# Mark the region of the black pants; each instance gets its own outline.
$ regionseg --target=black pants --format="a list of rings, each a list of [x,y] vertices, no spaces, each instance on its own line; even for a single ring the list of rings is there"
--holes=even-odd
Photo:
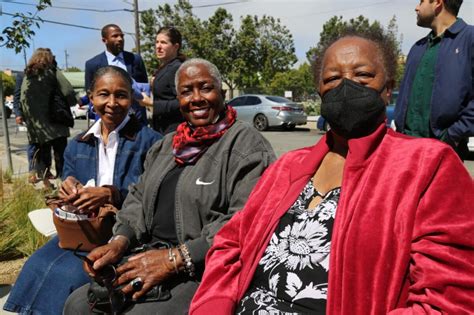
[[[154,314],[162,315],[175,314],[188,314],[191,301],[199,284],[198,282],[190,280],[177,285],[171,289],[171,299],[164,301],[141,303],[135,304],[123,312],[123,314],[143,315]],[[88,303],[87,292],[89,288],[89,284],[88,284],[74,291],[69,297],[66,302],[63,314],[67,315],[80,314],[96,314],[98,313],[90,312]]]
[[[37,149],[33,156],[34,168],[39,178],[43,178],[44,175],[50,170],[51,162],[51,149],[53,149],[56,173],[56,177],[61,177],[64,164],[64,152],[67,145],[67,137],[60,137],[53,140],[46,142],[42,144],[37,144]]]
[[[463,162],[465,160],[468,158],[469,152],[467,144],[468,144],[468,139],[464,139],[462,140],[461,140],[456,148],[454,148],[455,151]]]

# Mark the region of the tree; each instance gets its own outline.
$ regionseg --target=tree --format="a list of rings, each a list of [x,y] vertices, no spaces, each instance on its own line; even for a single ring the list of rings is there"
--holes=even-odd
[[[14,92],[15,83],[15,79],[11,76],[3,72],[0,72],[1,79],[3,83],[3,95],[5,96],[12,95]]]
[[[233,21],[232,15],[222,8],[218,8],[212,17],[210,17],[208,21],[203,21],[203,27],[206,31],[201,35],[201,45],[200,52],[201,56],[206,56],[205,58],[216,65],[221,72],[224,83],[230,88],[230,97],[233,98],[233,92],[236,87],[235,78],[236,78],[236,74],[234,70],[234,60],[238,57],[234,48],[235,35],[235,31],[232,23]]]
[[[41,18],[37,17],[38,13],[43,10],[52,5],[51,0],[39,0],[36,6],[37,11],[34,14],[30,12],[25,13],[17,13],[13,15],[14,22],[13,20],[12,26],[8,26],[4,28],[0,37],[0,47],[4,46],[10,49],[14,49],[16,53],[19,53],[30,46],[29,42],[31,38],[35,35],[33,28],[35,25],[38,29],[40,26],[38,19],[41,23]]]
[[[296,63],[297,59],[295,53],[294,45],[292,35],[286,27],[280,23],[280,20],[269,16],[264,15],[259,21],[257,17],[254,17],[257,27],[257,31],[259,35],[257,41],[257,47],[258,51],[257,56],[257,64],[259,67],[260,81],[264,88],[267,86],[267,82],[270,82],[277,73],[289,70],[292,65]]]
[[[316,91],[313,80],[313,77],[311,73],[311,66],[307,63],[303,63],[305,64],[300,65],[298,69],[292,69],[288,71],[282,72],[277,73],[271,81],[267,88],[264,91],[265,93],[270,94],[279,95],[283,96],[285,91],[292,91],[294,100],[299,101],[306,100],[312,95],[314,95]]]
[[[256,16],[247,15],[241,19],[241,27],[237,33],[234,48],[236,52],[235,65],[235,81],[239,87],[243,89],[247,92],[258,92],[267,88],[269,83],[277,73],[288,71],[293,64],[297,61],[292,35],[286,27],[280,24],[280,20],[265,15],[260,19]]]
[[[162,25],[172,25],[178,28],[183,36],[183,53],[189,57],[199,57],[209,60],[217,66],[223,76],[223,81],[229,86],[231,97],[235,88],[246,89],[253,88],[260,89],[268,84],[276,73],[286,71],[297,61],[294,51],[293,39],[288,29],[281,24],[279,20],[269,16],[258,17],[248,15],[241,18],[241,24],[239,30],[234,30],[232,14],[222,8],[218,8],[208,20],[202,21],[193,14],[191,5],[188,0],[179,0],[177,4],[172,7],[167,4],[159,6],[157,10],[149,10],[143,13],[141,30],[143,41],[141,48],[146,65],[150,68],[156,69],[157,62],[154,53],[154,43],[157,30]]]

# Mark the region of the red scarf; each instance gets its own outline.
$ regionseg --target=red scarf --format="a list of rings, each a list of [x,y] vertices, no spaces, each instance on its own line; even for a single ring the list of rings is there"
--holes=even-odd
[[[212,144],[216,141],[232,126],[236,119],[237,113],[231,106],[227,106],[225,117],[214,124],[200,127],[192,128],[188,122],[184,122],[179,125],[173,139],[173,152],[176,163],[181,165],[194,164],[207,149]]]

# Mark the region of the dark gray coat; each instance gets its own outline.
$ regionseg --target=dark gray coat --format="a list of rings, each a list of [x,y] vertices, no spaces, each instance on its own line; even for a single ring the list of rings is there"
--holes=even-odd
[[[76,104],[76,95],[73,88],[61,71],[52,69],[48,69],[44,74],[38,75],[26,75],[22,83],[20,101],[23,118],[27,126],[29,142],[41,144],[61,137],[69,137],[69,128],[61,124],[51,122],[49,106],[50,98],[55,89],[59,88],[61,92],[65,97],[67,102],[70,106]]]
[[[263,172],[275,159],[275,155],[268,141],[250,125],[237,120],[232,127],[200,157],[196,164],[187,166],[181,174],[176,188],[175,221],[177,236],[180,243],[186,243],[194,263],[203,263],[207,252],[211,245],[215,234],[232,216],[235,212],[242,209],[251,191]],[[122,208],[118,215],[114,230],[114,235],[124,235],[133,241],[145,242],[151,238],[152,226],[157,194],[162,181],[167,173],[176,166],[172,152],[172,143],[173,133],[166,136],[149,150],[145,163],[145,170],[137,184],[131,186]]]

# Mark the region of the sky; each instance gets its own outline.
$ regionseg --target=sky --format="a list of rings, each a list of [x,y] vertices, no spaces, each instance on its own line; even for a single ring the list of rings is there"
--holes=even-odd
[[[293,35],[296,52],[300,64],[306,60],[306,52],[317,43],[324,23],[335,15],[342,16],[346,20],[362,15],[371,21],[378,20],[384,27],[395,14],[397,20],[399,35],[403,35],[402,52],[406,55],[414,42],[427,34],[429,29],[417,27],[416,20],[415,7],[419,1],[413,0],[258,0],[191,0],[194,14],[203,20],[211,16],[220,5],[232,14],[237,29],[241,17],[249,14],[261,16],[265,14],[280,19],[281,23],[287,27]],[[113,23],[120,25],[124,32],[134,33],[134,20],[132,12],[110,10],[132,9],[133,0],[52,0],[53,5],[38,15],[44,20],[80,25],[100,29],[104,24]],[[84,29],[44,22],[39,29],[35,29],[36,34],[26,54],[28,59],[35,48],[49,47],[55,55],[60,67],[65,67],[67,50],[69,67],[74,66],[84,70],[85,61],[104,50],[99,30]],[[23,54],[15,54],[13,50],[0,47],[0,69],[22,70],[25,66]],[[6,13],[25,12],[35,12],[36,0],[0,0],[1,11]],[[474,24],[474,0],[465,0],[458,15],[469,24]],[[140,10],[155,8],[165,3],[173,4],[177,1],[147,0],[138,0]],[[12,17],[0,14],[0,31],[12,24]],[[125,35],[125,50],[131,50],[134,46],[134,36]],[[64,9],[58,7],[81,8],[92,9],[100,12]]]

